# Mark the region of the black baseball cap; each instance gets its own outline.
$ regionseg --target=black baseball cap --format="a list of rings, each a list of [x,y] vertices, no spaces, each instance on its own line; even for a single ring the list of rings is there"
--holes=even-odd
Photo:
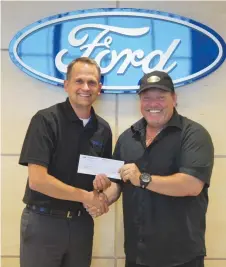
[[[140,87],[138,91],[138,94],[148,89],[155,88],[170,92],[175,92],[174,87],[174,85],[171,78],[166,72],[162,71],[154,71],[144,75],[140,80],[139,83]]]

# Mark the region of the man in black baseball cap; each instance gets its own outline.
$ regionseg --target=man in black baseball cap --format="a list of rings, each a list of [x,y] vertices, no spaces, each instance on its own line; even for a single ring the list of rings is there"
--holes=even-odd
[[[208,189],[213,166],[214,150],[210,135],[201,125],[177,113],[176,108],[176,96],[172,80],[167,73],[160,71],[154,71],[145,75],[141,78],[139,91],[140,107],[143,118],[136,122],[120,135],[115,147],[114,158],[118,160],[122,160],[126,163],[119,171],[122,181],[120,186],[113,182],[107,194],[110,203],[117,199],[120,191],[122,191],[126,262],[124,267],[174,267],[204,267],[204,258],[206,254],[205,243],[205,218],[208,201]]]
[[[210,135],[203,126],[177,113],[176,108],[176,96],[172,80],[167,73],[160,71],[155,71],[144,75],[140,81],[140,88],[139,92],[141,112],[143,117],[122,133],[117,140],[114,152],[114,159],[123,160],[125,163],[119,171],[122,181],[118,183],[111,183],[110,190],[105,191],[110,204],[118,199],[120,192],[122,192],[125,241],[124,245],[126,258],[124,267],[195,267],[204,267],[204,257],[206,253],[205,242],[206,212],[208,204],[208,191],[214,159],[214,150]]]

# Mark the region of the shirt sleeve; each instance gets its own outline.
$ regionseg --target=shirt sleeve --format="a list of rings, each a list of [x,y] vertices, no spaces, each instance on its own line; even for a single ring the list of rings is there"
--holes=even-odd
[[[120,141],[120,137],[116,143],[113,155],[113,159],[117,160],[121,160],[120,151],[120,146],[121,148]]]
[[[41,113],[37,113],[32,119],[28,128],[24,141],[19,161],[19,164],[26,166],[30,163],[37,164],[46,167],[49,165],[54,148],[54,134],[49,122]]]
[[[120,151],[120,137],[116,143],[113,155],[113,159],[117,160],[121,160]],[[121,180],[116,179],[112,179],[111,181],[116,183],[122,186],[123,185],[123,181]]]
[[[186,130],[182,139],[181,151],[180,160],[180,165],[179,172],[187,174],[195,177],[199,179],[205,183],[209,186],[214,162],[214,149],[212,141],[210,136],[206,129],[200,125],[192,127],[191,126]]]
[[[104,158],[108,158],[111,159],[112,157],[112,134],[111,130],[109,130],[109,134],[105,143],[104,147],[103,156]]]

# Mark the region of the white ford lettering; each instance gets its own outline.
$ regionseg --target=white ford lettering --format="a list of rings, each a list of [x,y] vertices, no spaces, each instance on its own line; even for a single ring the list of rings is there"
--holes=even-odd
[[[102,74],[106,74],[110,72],[115,66],[121,58],[125,58],[123,62],[117,71],[117,74],[123,74],[130,65],[130,63],[133,67],[137,67],[141,66],[144,73],[150,72],[156,69],[166,71],[164,72],[169,72],[177,66],[177,62],[175,61],[170,65],[166,68],[164,68],[171,56],[177,48],[181,41],[180,39],[174,39],[171,43],[166,51],[156,50],[150,52],[149,54],[145,55],[143,50],[140,49],[133,51],[129,48],[125,49],[121,51],[111,50],[111,45],[113,38],[107,34],[112,33],[117,33],[121,35],[138,37],[143,35],[150,31],[150,27],[136,28],[124,28],[98,24],[85,24],[73,28],[69,34],[68,39],[70,45],[74,47],[79,47],[81,51],[84,51],[81,56],[88,57],[92,57],[92,53],[94,52],[95,48],[100,47],[104,49],[96,55],[95,59],[97,63],[101,66],[101,70]],[[61,49],[56,56],[55,60],[55,64],[58,70],[66,74],[67,69],[67,65],[63,63],[63,56],[68,53],[68,49]],[[87,29],[98,29],[102,30],[95,38],[92,43],[86,43],[89,36],[86,32],[82,38],[78,39],[76,37],[77,33],[82,30],[86,30]],[[108,66],[102,68],[102,61],[106,55],[110,55],[110,62]],[[152,68],[149,67],[153,61],[157,56],[159,59],[158,63]]]

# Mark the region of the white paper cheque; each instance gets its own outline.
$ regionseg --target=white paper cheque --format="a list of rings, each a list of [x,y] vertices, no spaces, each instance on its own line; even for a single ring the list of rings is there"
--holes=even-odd
[[[98,157],[91,156],[85,155],[80,155],[78,169],[78,173],[90,174],[93,175],[102,174],[106,174],[107,177],[117,179],[121,179],[118,170],[124,165],[124,161],[115,160]]]

